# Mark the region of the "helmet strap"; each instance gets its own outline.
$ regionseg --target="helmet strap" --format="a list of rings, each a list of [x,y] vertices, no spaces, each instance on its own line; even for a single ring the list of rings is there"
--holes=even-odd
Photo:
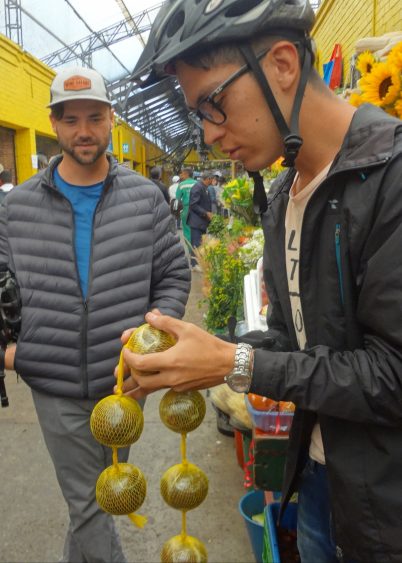
[[[243,56],[253,72],[265,97],[284,143],[284,160],[281,165],[288,167],[293,167],[299,151],[302,145],[303,141],[299,133],[299,114],[302,101],[309,74],[311,62],[311,55],[307,45],[304,51],[301,74],[291,114],[290,123],[290,128],[287,124],[278,105],[274,95],[260,64],[255,54],[250,45],[242,45],[239,48]]]

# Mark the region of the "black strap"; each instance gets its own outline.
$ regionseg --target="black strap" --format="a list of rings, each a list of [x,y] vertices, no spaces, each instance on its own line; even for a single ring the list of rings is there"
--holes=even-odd
[[[262,176],[259,171],[247,171],[248,175],[253,179],[254,183],[253,199],[253,203],[254,211],[258,214],[263,214],[267,209],[268,203]]]
[[[303,141],[299,134],[299,114],[311,64],[311,54],[308,45],[304,44],[305,45],[300,79],[296,93],[290,120],[290,129],[287,124],[278,105],[274,95],[258,60],[250,45],[243,45],[239,47],[240,51],[256,77],[266,99],[284,143],[284,160],[281,165],[288,167],[293,167],[299,151],[302,145]]]

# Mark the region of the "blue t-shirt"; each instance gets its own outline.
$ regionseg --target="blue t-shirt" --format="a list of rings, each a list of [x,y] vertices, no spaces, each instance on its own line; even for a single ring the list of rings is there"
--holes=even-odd
[[[87,186],[79,186],[67,183],[62,179],[56,167],[54,174],[54,181],[56,186],[59,190],[70,202],[72,206],[74,214],[75,230],[75,248],[78,272],[83,296],[86,298],[88,286],[89,265],[91,248],[93,219],[96,206],[101,196],[103,188],[103,182]]]

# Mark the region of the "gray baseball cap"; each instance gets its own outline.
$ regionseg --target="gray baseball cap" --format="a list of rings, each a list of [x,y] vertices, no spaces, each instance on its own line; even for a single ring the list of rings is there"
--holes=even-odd
[[[73,100],[91,100],[103,102],[112,105],[108,95],[105,82],[103,78],[99,73],[92,69],[80,67],[71,67],[61,70],[55,77],[50,87],[51,99],[48,107],[52,107],[60,103]]]

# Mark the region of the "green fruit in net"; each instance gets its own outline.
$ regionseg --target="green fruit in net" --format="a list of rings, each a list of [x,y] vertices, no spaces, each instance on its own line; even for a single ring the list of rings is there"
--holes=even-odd
[[[169,539],[163,546],[161,553],[161,563],[207,563],[208,558],[206,549],[203,543],[193,536],[182,535],[178,535]]]
[[[204,418],[206,411],[206,406],[204,397],[197,391],[176,392],[170,389],[163,397],[160,403],[159,408],[160,417],[163,423],[172,431],[180,433],[187,433],[193,431],[200,425]]]
[[[138,440],[142,432],[144,423],[143,413],[137,401],[129,397],[114,395],[110,395],[98,402],[95,406],[91,414],[90,421],[90,426],[92,433],[97,441],[106,446],[111,447],[126,447]]]
[[[176,343],[176,340],[170,335],[164,331],[154,328],[146,323],[134,330],[125,346],[126,347],[133,352],[139,354],[148,354],[165,351]]]
[[[116,515],[127,515],[133,513],[143,504],[146,494],[146,482],[144,476],[140,470],[132,464],[126,463],[120,463],[107,467],[100,475],[96,484],[96,498],[99,505],[104,511]]]
[[[187,511],[195,508],[201,504],[206,498],[208,491],[208,480],[204,472],[194,464],[188,463],[181,463],[171,467],[163,474],[160,485],[161,494],[166,503],[173,508],[180,510]]]

